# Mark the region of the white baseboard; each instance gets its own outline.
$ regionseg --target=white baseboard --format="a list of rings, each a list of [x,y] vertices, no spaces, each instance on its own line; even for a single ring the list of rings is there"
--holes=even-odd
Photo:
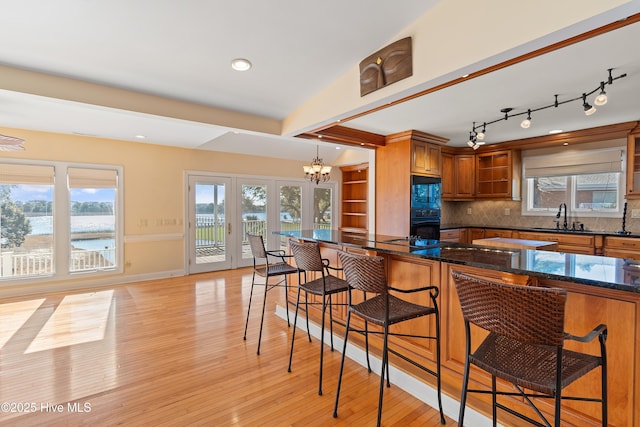
[[[438,411],[437,390],[430,385],[390,365],[389,369],[390,381],[395,385]],[[465,425],[477,427],[492,427],[492,420],[467,406],[465,413]],[[460,405],[459,401],[443,393],[442,398],[443,411],[445,415],[457,421]],[[366,368],[366,353],[363,349],[348,342],[346,356]],[[377,373],[381,372],[381,360],[370,353],[369,355],[372,371]],[[313,322],[309,322],[311,335],[319,339],[321,331],[321,327]],[[344,343],[343,339],[334,334],[334,349],[341,353]],[[299,314],[297,327],[306,332],[306,323],[304,314]],[[278,304],[275,314],[286,321],[286,309]],[[331,337],[329,331],[325,331],[324,343],[328,343]],[[289,311],[292,323],[295,312]]]

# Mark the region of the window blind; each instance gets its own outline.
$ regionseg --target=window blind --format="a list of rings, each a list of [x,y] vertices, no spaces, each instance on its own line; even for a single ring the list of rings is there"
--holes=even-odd
[[[613,149],[579,151],[575,151],[537,156],[523,157],[524,178],[581,175],[589,174],[623,172],[624,149],[617,148]]]
[[[92,189],[101,188],[117,188],[117,171],[109,169],[100,169],[78,168],[69,167],[67,171],[68,175],[68,182],[69,188],[88,188]]]
[[[18,164],[0,163],[0,184],[21,184],[44,185],[52,185],[54,181],[54,166],[48,166]]]

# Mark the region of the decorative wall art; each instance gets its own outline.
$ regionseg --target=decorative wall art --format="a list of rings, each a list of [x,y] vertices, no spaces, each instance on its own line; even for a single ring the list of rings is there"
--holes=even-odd
[[[391,44],[376,52],[360,62],[360,86],[361,96],[365,95],[386,86],[408,77],[412,75],[412,48],[411,37],[407,37]]]

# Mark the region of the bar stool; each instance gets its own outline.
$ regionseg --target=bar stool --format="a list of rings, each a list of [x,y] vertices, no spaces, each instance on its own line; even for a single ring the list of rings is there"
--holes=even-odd
[[[253,292],[255,286],[264,286],[264,293],[258,342],[257,354],[260,354],[261,337],[263,328],[265,308],[268,291],[274,288],[284,286],[285,290],[285,294],[287,318],[287,324],[290,326],[288,304],[288,288],[287,275],[298,272],[297,268],[293,267],[284,260],[291,255],[286,255],[285,250],[276,250],[266,251],[262,235],[255,235],[247,233],[247,237],[251,250],[253,258],[253,268],[252,283],[248,305],[243,339],[246,340],[247,331],[251,306]],[[268,283],[270,277],[281,277],[281,280],[272,284]],[[256,274],[265,278],[264,283],[256,283]]]
[[[492,394],[492,410],[493,426],[497,423],[497,408],[501,409],[537,426],[552,426],[535,404],[532,398],[554,399],[554,426],[560,427],[561,401],[565,399],[598,402],[602,405],[602,425],[607,426],[607,379],[606,350],[607,326],[601,324],[584,337],[577,337],[564,332],[564,320],[567,291],[563,289],[505,284],[474,277],[453,270],[452,275],[460,302],[466,331],[466,354],[458,425],[463,426],[467,393]],[[601,367],[601,398],[568,396],[561,395],[564,388],[599,366]],[[532,408],[543,423],[498,402],[497,395],[521,396]],[[492,375],[491,391],[468,388],[470,365],[474,365]],[[589,342],[598,337],[601,355],[597,356],[563,349],[565,340]],[[471,323],[489,332],[474,352],[471,352]],[[496,391],[496,377],[513,384],[517,392]]]
[[[441,393],[440,332],[439,312],[437,302],[439,291],[436,286],[428,286],[408,290],[392,288],[387,282],[384,266],[384,258],[375,256],[365,256],[339,252],[339,257],[350,289],[348,295],[348,308],[343,351],[338,381],[333,417],[336,419],[341,386],[349,330],[366,334],[383,334],[383,343],[379,395],[377,425],[381,423],[383,397],[385,374],[387,378],[387,387],[389,387],[389,360],[388,353],[391,352],[434,376],[437,382],[437,392],[441,425],[446,423],[442,408]],[[435,340],[436,344],[436,368],[435,372],[423,366],[392,349],[388,345],[388,337],[393,335],[408,337]],[[394,324],[424,316],[435,315],[436,330],[434,335],[411,335],[390,332],[389,327]],[[389,291],[393,291],[407,294],[417,292],[428,291],[431,302],[431,306],[424,306],[409,302],[392,295]],[[366,294],[375,294],[375,296],[357,304],[353,303],[351,289],[360,290]],[[352,315],[356,315],[365,321],[365,330],[352,329],[350,324]],[[383,332],[367,330],[367,321],[383,327]],[[368,358],[368,338],[365,345]]]
[[[320,360],[318,394],[322,395],[324,339],[326,310],[329,306],[330,328],[330,339],[331,351],[333,351],[333,332],[332,295],[348,291],[349,286],[346,281],[330,274],[330,269],[337,272],[341,269],[330,266],[328,259],[322,259],[318,242],[299,242],[290,238],[289,244],[299,272],[299,282],[294,320],[294,326],[292,336],[288,372],[291,372],[292,361],[301,290],[305,295],[305,307],[308,339],[311,343],[311,336],[309,330],[309,315],[308,308],[309,304],[321,304],[321,327]],[[309,294],[320,297],[321,303],[309,303],[308,298]],[[307,273],[319,273],[320,277],[307,281]],[[303,275],[304,280],[300,280]]]

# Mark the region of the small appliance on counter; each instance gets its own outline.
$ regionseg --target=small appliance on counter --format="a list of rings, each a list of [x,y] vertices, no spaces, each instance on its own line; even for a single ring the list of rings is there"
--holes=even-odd
[[[439,240],[440,236],[441,202],[441,178],[428,177],[417,175],[412,175],[411,180],[411,196],[410,219],[410,235],[420,238],[427,239]]]

